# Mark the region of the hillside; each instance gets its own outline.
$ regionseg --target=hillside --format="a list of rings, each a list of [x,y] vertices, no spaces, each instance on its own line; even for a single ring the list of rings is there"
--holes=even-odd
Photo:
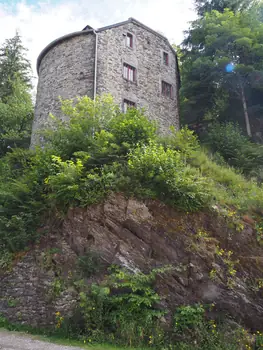
[[[52,118],[58,129],[45,131],[45,147],[32,150],[16,149],[1,159],[0,210],[0,265],[1,271],[0,324],[17,323],[46,329],[47,333],[58,333],[68,337],[76,337],[89,342],[108,342],[122,345],[182,349],[249,349],[254,343],[260,348],[262,341],[263,282],[262,277],[263,260],[262,231],[263,188],[254,181],[244,177],[231,167],[217,164],[202,148],[193,133],[186,129],[166,137],[158,137],[156,124],[148,121],[140,111],[130,108],[126,114],[121,114],[109,96],[103,96],[95,102],[86,97],[79,99],[76,105],[69,101],[63,101],[62,110],[69,121],[64,123]]]

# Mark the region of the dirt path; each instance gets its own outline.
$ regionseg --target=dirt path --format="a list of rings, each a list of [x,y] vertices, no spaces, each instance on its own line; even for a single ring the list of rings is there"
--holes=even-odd
[[[37,340],[29,336],[17,333],[10,332],[2,330],[0,330],[0,350],[84,350],[78,347],[73,347],[54,344]]]

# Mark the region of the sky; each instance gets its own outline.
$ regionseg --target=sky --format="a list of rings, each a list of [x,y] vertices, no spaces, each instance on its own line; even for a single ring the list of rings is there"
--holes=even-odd
[[[94,29],[126,20],[130,17],[133,17],[155,30],[160,32],[168,38],[171,43],[180,44],[183,38],[183,31],[189,27],[189,21],[195,20],[195,14],[193,10],[193,0],[0,0],[0,45],[6,39],[14,36],[17,29],[22,37],[24,46],[28,48],[28,57],[31,62],[35,78],[34,85],[37,82],[36,63],[37,58],[42,49],[53,40],[59,37],[72,32],[82,30],[87,24],[91,25]]]

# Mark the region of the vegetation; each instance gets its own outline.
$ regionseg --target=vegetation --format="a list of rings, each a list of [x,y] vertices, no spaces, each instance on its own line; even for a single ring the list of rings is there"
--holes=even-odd
[[[18,34],[12,39],[6,41],[0,50],[0,269],[9,271],[16,254],[38,240],[46,231],[38,229],[51,217],[63,218],[71,207],[85,207],[102,201],[112,192],[120,192],[143,199],[158,199],[183,212],[215,212],[230,222],[230,227],[240,231],[244,228],[241,216],[254,217],[258,245],[262,244],[262,223],[263,193],[262,182],[263,150],[260,144],[255,143],[257,126],[261,122],[262,100],[263,39],[262,6],[256,2],[237,0],[195,0],[199,18],[193,22],[179,51],[183,85],[181,93],[183,120],[198,132],[199,138],[186,127],[165,137],[158,135],[158,125],[145,117],[142,111],[131,108],[124,115],[115,104],[111,96],[104,95],[93,100],[88,97],[79,98],[76,103],[70,100],[61,101],[66,122],[51,116],[54,129],[42,131],[39,135],[45,142],[45,148],[38,146],[34,151],[28,149],[33,111],[30,93],[30,66],[24,54],[24,49]],[[105,342],[122,346],[151,347],[163,349],[178,349],[237,350],[241,348],[251,349],[252,339],[258,348],[262,347],[263,336],[260,332],[251,337],[240,326],[233,329],[223,322],[216,323],[210,316],[211,305],[181,305],[172,310],[166,310],[155,287],[155,279],[171,272],[172,267],[164,267],[144,273],[140,271],[131,272],[112,265],[108,271],[95,251],[90,250],[77,259],[75,279],[70,279],[78,293],[78,306],[72,318],[57,312],[55,330],[41,330],[45,334],[77,339],[84,344]],[[216,260],[224,264],[228,288],[234,288],[237,261],[232,259],[233,251],[215,245]],[[50,285],[50,300],[58,299],[68,283],[59,274]],[[51,263],[53,249],[44,253],[43,263],[46,270]],[[193,240],[193,246],[199,239],[207,242],[211,239],[201,229]],[[0,326],[22,330],[21,326],[11,325],[0,316]],[[217,280],[219,265],[210,270],[210,279]],[[104,278],[89,285],[85,281],[101,274]],[[262,280],[258,277],[255,288],[259,291],[262,287]],[[10,299],[8,305],[15,308],[17,300]]]
[[[185,122],[200,131],[205,131],[208,123],[214,125],[214,121],[231,121],[238,122],[250,137],[260,129],[262,107],[261,103],[262,99],[262,47],[263,43],[262,36],[263,25],[261,16],[262,4],[253,3],[245,9],[252,2],[242,1],[196,1],[200,17],[192,23],[182,45],[183,54],[181,58],[182,64],[182,88],[181,92],[182,102],[182,111]]]
[[[262,179],[261,175],[263,162],[263,146],[254,143],[245,136],[243,134],[238,124],[227,123],[225,124],[216,124],[212,127],[208,128],[208,131],[205,142],[213,154],[220,154],[224,162],[239,170],[246,176],[251,178],[252,177],[257,178],[261,183]]]
[[[0,47],[0,157],[4,155],[8,149],[15,147],[28,147],[31,133],[31,126],[33,118],[33,105],[30,92],[31,84],[31,70],[29,61],[26,59],[25,54],[26,49],[23,47],[20,36],[17,34],[13,38],[6,40],[4,44]]]
[[[119,112],[109,96],[105,96],[97,99],[94,110],[93,101],[86,97],[80,99],[74,108],[70,101],[63,102],[63,108],[65,112],[72,115],[68,122],[58,122],[58,128],[45,133],[47,144],[45,149],[38,148],[35,152],[16,148],[1,159],[0,207],[1,211],[0,222],[1,251],[14,252],[25,247],[30,242],[38,237],[36,229],[49,212],[56,212],[60,216],[67,212],[70,206],[86,206],[100,201],[112,191],[121,191],[144,198],[158,198],[181,210],[194,211],[209,208],[215,203],[227,208],[233,205],[241,212],[249,212],[263,205],[263,190],[255,182],[246,180],[232,169],[215,163],[202,150],[192,132],[186,129],[170,137],[158,139],[154,125],[139,111],[131,108],[125,116]]]
[[[190,350],[194,349],[221,350],[239,350],[241,345],[251,350],[249,337],[244,329],[239,328],[229,331],[224,324],[218,324],[212,319],[207,316],[207,311],[214,307],[201,305],[181,306],[175,309],[171,327],[168,329],[162,326],[162,318],[167,311],[159,304],[160,297],[152,287],[157,274],[169,273],[170,267],[154,270],[148,274],[127,272],[116,267],[111,267],[111,272],[101,285],[94,284],[90,286],[85,285],[84,281],[79,281],[75,283],[80,295],[79,308],[74,315],[69,318],[59,312],[56,313],[56,322],[55,329],[36,329],[21,325],[9,324],[5,318],[0,316],[0,327],[4,327],[10,330],[28,331],[34,334],[40,334],[48,336],[52,339],[73,339],[81,341],[83,345],[107,342],[117,346],[166,349],[177,350],[181,349]],[[261,345],[262,335],[259,331],[255,336],[255,342]]]

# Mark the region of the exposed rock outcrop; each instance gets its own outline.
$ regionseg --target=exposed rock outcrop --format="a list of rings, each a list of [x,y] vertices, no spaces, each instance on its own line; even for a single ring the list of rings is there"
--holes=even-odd
[[[253,330],[262,328],[263,320],[263,294],[258,283],[262,277],[263,265],[263,252],[256,239],[256,235],[249,223],[244,222],[241,232],[229,228],[227,222],[216,214],[208,213],[187,214],[178,212],[157,201],[140,201],[133,199],[127,199],[121,194],[116,194],[109,197],[104,203],[85,208],[70,209],[60,228],[50,233],[15,264],[12,271],[1,276],[0,301],[0,311],[11,320],[40,325],[53,323],[55,311],[71,312],[77,299],[73,288],[67,288],[60,293],[59,297],[50,298],[50,291],[56,279],[56,272],[59,268],[61,278],[69,281],[76,257],[92,250],[97,252],[106,265],[120,264],[128,269],[146,271],[158,266],[173,265],[172,273],[158,277],[157,288],[163,298],[163,304],[174,310],[177,305],[200,302],[205,303],[214,303],[216,315],[225,314]],[[17,304],[8,302],[8,298],[17,299]]]

